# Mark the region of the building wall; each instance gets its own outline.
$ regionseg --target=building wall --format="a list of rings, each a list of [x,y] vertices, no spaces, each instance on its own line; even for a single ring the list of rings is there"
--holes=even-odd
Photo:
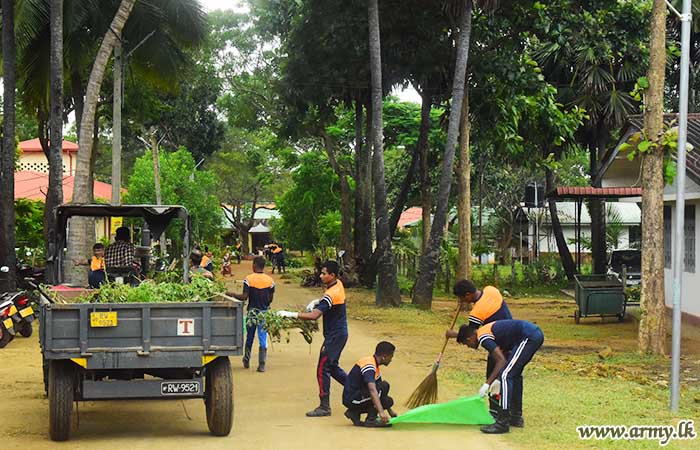
[[[687,201],[688,205],[695,205],[695,273],[686,272],[684,267],[683,275],[681,299],[681,310],[686,313],[700,318],[700,296],[696,293],[700,292],[700,200]],[[673,289],[672,269],[667,267],[664,271],[665,301],[667,306],[671,307],[673,303],[672,293]],[[675,231],[674,227],[675,219],[675,204],[671,205],[671,242],[674,242]],[[675,254],[672,251],[671,255]]]
[[[49,166],[48,161],[43,153],[39,152],[33,152],[31,153],[22,153],[18,163],[18,170],[39,172],[42,173],[49,173]],[[76,155],[63,152],[63,172],[64,176],[74,175],[75,171]]]
[[[540,231],[540,236],[539,243],[541,252],[559,253],[553,231],[549,226],[545,225]],[[565,239],[567,241],[569,250],[572,254],[576,251],[576,231],[575,226],[571,225],[563,224],[562,227]],[[621,233],[617,249],[630,249],[630,226],[625,225]],[[590,224],[582,224],[581,229],[581,236],[583,240],[590,240]],[[589,249],[582,248],[581,253],[591,253]],[[532,235],[534,238],[534,231]]]

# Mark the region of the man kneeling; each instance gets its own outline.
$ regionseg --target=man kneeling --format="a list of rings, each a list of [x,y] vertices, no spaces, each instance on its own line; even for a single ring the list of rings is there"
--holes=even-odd
[[[388,366],[392,360],[395,350],[395,346],[389,342],[383,341],[377,344],[374,355],[362,358],[355,364],[349,373],[343,391],[343,403],[347,410],[344,415],[351,420],[355,426],[377,427],[389,427],[389,416],[395,417],[396,415],[391,408],[394,402],[392,398],[388,396],[390,386],[386,381],[382,380],[379,366],[383,365]],[[360,417],[363,412],[367,414],[365,422],[360,421]]]

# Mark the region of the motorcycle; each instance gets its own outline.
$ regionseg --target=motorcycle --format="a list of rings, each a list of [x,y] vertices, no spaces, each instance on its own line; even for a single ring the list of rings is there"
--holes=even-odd
[[[30,337],[33,332],[33,328],[32,323],[35,319],[35,314],[30,302],[29,294],[25,291],[18,291],[20,292],[7,293],[3,294],[3,298],[11,300],[15,307],[15,311],[11,316],[14,322],[15,331],[24,337]]]
[[[11,299],[2,298],[0,301],[0,348],[4,348],[14,337],[16,332],[14,327],[14,323],[12,316],[16,311],[16,307]]]

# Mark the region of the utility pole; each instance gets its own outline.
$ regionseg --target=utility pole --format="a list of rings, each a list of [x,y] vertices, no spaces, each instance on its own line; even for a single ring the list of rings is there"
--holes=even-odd
[[[117,205],[121,204],[120,189],[121,191],[121,152],[122,148],[121,141],[121,120],[122,98],[122,50],[121,37],[118,35],[118,40],[114,48],[113,103],[113,131],[112,154],[112,196],[111,201],[112,205]]]

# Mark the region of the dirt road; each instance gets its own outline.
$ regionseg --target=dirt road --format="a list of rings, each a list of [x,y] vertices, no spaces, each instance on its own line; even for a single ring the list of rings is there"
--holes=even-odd
[[[388,429],[365,429],[353,427],[343,415],[344,409],[340,402],[341,386],[334,382],[331,388],[332,418],[306,418],[304,412],[318,405],[317,388],[314,375],[321,336],[316,334],[314,343],[309,347],[298,333],[292,334],[291,343],[275,343],[269,354],[267,373],[243,369],[239,359],[233,359],[235,407],[234,429],[228,437],[220,438],[209,435],[202,400],[170,401],[114,401],[81,403],[70,441],[63,443],[54,443],[48,439],[48,408],[41,380],[41,359],[36,334],[30,339],[18,338],[0,352],[0,402],[2,409],[0,424],[0,440],[2,449],[38,450],[59,448],[72,449],[142,449],[146,450],[197,449],[345,449],[375,448],[380,449],[453,449],[458,447],[480,450],[509,448],[500,437],[482,435],[476,427],[412,425],[403,425]],[[426,374],[426,369],[409,364],[412,342],[392,338],[398,349],[393,363],[383,370],[384,377],[392,384],[392,395],[401,404]],[[362,322],[350,321],[350,338],[341,359],[341,365],[348,370],[356,360],[371,353],[377,341],[387,337],[373,334]],[[284,280],[277,280],[276,308],[286,306],[300,308],[321,292],[301,288]],[[251,263],[243,262],[242,266],[234,265],[234,279],[243,279]],[[442,388],[441,397],[457,397],[459,393]],[[406,409],[401,405],[397,406],[398,413]]]

